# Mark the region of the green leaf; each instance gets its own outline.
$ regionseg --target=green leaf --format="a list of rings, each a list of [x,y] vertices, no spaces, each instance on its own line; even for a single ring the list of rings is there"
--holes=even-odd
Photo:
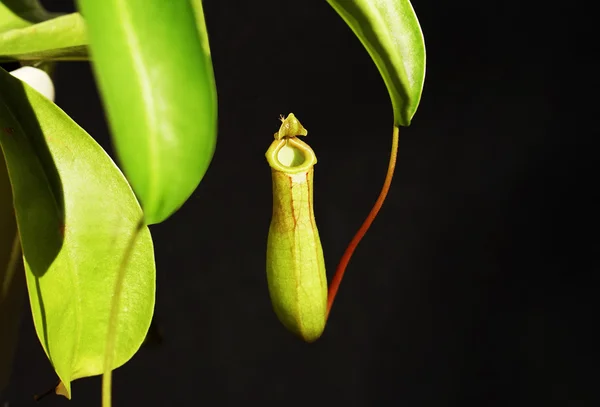
[[[418,20],[409,0],[327,0],[352,30],[365,47],[375,63],[388,89],[392,102],[394,114],[395,125],[409,126],[419,104],[424,83],[426,57],[424,41]]]
[[[59,15],[58,13],[49,13],[42,7],[38,0],[0,0],[0,33],[10,30],[21,28],[53,18]]]
[[[5,162],[2,154],[0,154],[0,393],[7,384],[12,368],[13,355],[16,345],[18,334],[20,318],[26,291],[25,284],[25,276],[20,254],[20,243],[18,238],[16,221],[13,207],[12,194]]]
[[[33,25],[0,33],[0,62],[13,60],[24,61],[47,60],[61,61],[74,60],[88,60],[87,47],[87,34],[84,20],[78,12],[58,17]]]
[[[180,208],[196,188],[207,170],[215,150],[217,117],[216,91],[201,2],[152,0],[78,0],[81,13],[86,16],[93,66],[112,132],[113,139],[121,165],[142,204],[146,223],[151,224],[162,222]]]
[[[133,192],[118,168],[97,143],[52,102],[0,68],[0,145],[4,154],[12,187],[17,223],[20,233],[30,301],[36,332],[66,391],[70,396],[70,382],[76,378],[102,374],[109,315],[116,278],[127,245],[143,214]],[[155,267],[152,241],[148,227],[143,227],[135,243],[125,273],[118,316],[116,351],[113,368],[120,366],[132,357],[144,341],[153,313],[155,288]]]

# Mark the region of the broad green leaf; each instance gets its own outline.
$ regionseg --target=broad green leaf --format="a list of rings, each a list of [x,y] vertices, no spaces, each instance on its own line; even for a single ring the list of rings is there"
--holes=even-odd
[[[31,309],[38,337],[69,395],[71,380],[102,373],[109,315],[116,277],[125,249],[136,226],[144,215],[129,185],[115,164],[97,143],[52,102],[0,68],[0,145],[4,154],[12,187],[17,223],[20,233]],[[144,227],[136,241],[125,273],[118,317],[116,350],[113,368],[119,367],[132,357],[144,341],[153,313],[155,288],[155,269],[152,240],[148,228]]]
[[[394,114],[395,125],[409,126],[419,104],[424,83],[426,55],[424,41],[420,26],[417,17],[409,0],[327,0],[352,30],[365,47],[375,63],[388,89],[392,102]]]
[[[32,24],[38,23],[57,16],[57,13],[49,13],[43,8],[38,0],[0,0],[0,33],[10,30],[26,27]]]
[[[209,47],[204,21],[201,2],[152,0],[79,0],[78,5],[88,24],[89,45],[96,77],[109,121],[116,150],[122,167],[141,202],[147,225],[162,222],[180,208],[196,188],[207,170],[214,152],[216,141],[217,109],[216,92]]]
[[[84,20],[78,12],[54,18],[34,25],[30,25],[23,28],[14,29],[4,32],[0,32],[0,61],[8,61],[13,60],[24,61],[47,60],[61,61],[74,60],[88,60],[87,47],[87,34]]]
[[[20,244],[17,233],[17,228],[12,199],[12,194],[5,162],[2,154],[0,152],[0,393],[7,384],[11,371],[14,351],[16,346],[20,317],[26,292],[24,271],[20,253]]]

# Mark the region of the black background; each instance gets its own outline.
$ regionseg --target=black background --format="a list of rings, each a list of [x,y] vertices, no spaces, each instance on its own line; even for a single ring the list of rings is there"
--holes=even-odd
[[[339,406],[599,406],[595,331],[598,284],[597,170],[592,138],[599,133],[587,123],[597,102],[591,16],[592,12],[576,2],[525,4],[514,2],[413,0],[427,45],[427,75],[421,104],[410,128],[401,129],[399,159],[388,200],[351,262],[324,335],[314,344],[304,344],[282,328],[271,309],[265,278],[265,247],[271,208],[270,170],[263,156],[279,126],[278,115],[294,112],[310,133],[306,140],[318,155],[315,177],[315,212],[330,273],[375,200],[384,179],[391,140],[392,115],[387,91],[373,63],[351,31],[324,0],[235,1],[207,0],[205,7],[219,97],[219,137],[216,153],[205,179],[183,208],[163,224],[152,227],[158,271],[156,321],[163,334],[163,343],[143,347],[131,361],[114,373],[115,406],[244,405]],[[108,130],[88,63],[61,63],[56,72],[57,103],[112,154]],[[34,405],[32,397],[55,385],[55,376],[35,336],[30,316],[25,312],[13,379],[4,396],[9,407]],[[72,401],[53,396],[38,402],[47,406],[100,406],[100,378],[74,381]],[[42,1],[52,11],[73,11],[72,1]]]

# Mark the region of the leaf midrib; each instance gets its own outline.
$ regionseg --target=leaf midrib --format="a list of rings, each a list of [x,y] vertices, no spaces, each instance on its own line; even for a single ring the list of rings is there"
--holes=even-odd
[[[158,117],[154,95],[152,91],[152,84],[149,72],[139,51],[142,47],[136,36],[135,31],[132,27],[132,16],[131,11],[127,6],[127,0],[117,1],[117,6],[121,9],[123,18],[122,25],[126,40],[125,42],[129,49],[129,53],[132,57],[134,68],[137,74],[143,97],[144,108],[143,113],[148,124],[147,130],[149,135],[146,137],[147,152],[150,158],[147,163],[151,168],[149,172],[151,175],[148,181],[150,186],[148,189],[150,198],[146,202],[156,202],[155,194],[157,190],[156,186],[157,182],[156,175],[158,172],[157,168],[159,160],[154,159],[157,150],[156,146],[157,118]]]

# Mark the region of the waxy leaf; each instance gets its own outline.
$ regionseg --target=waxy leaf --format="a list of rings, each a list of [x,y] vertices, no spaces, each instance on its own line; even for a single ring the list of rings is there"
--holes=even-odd
[[[393,106],[395,125],[409,126],[419,104],[424,83],[426,58],[424,40],[418,20],[409,0],[326,0],[344,20],[363,44],[377,66],[390,94]]]
[[[127,181],[111,159],[93,139],[52,102],[0,68],[0,145],[5,158],[11,183],[18,228],[20,233],[28,292],[37,335],[69,396],[71,380],[102,373],[109,318],[116,278],[124,252],[133,233],[143,216],[141,209]],[[144,341],[153,313],[155,288],[155,266],[150,231],[144,226],[136,239],[125,271],[117,325],[117,338],[113,368],[119,367],[132,357]]]
[[[78,60],[87,60],[87,34],[84,20],[78,12],[58,17],[33,25],[0,33],[0,62],[13,60],[24,61],[49,60],[57,61]]]
[[[78,5],[88,24],[89,44],[95,73],[104,105],[106,109],[117,153],[122,167],[141,202],[147,225],[162,222],[182,206],[196,188],[207,170],[215,150],[217,117],[216,93],[208,40],[203,15],[201,2],[152,0],[79,0]]]
[[[53,18],[60,14],[47,12],[41,5],[38,0],[0,0],[0,33],[10,30],[21,28]]]

